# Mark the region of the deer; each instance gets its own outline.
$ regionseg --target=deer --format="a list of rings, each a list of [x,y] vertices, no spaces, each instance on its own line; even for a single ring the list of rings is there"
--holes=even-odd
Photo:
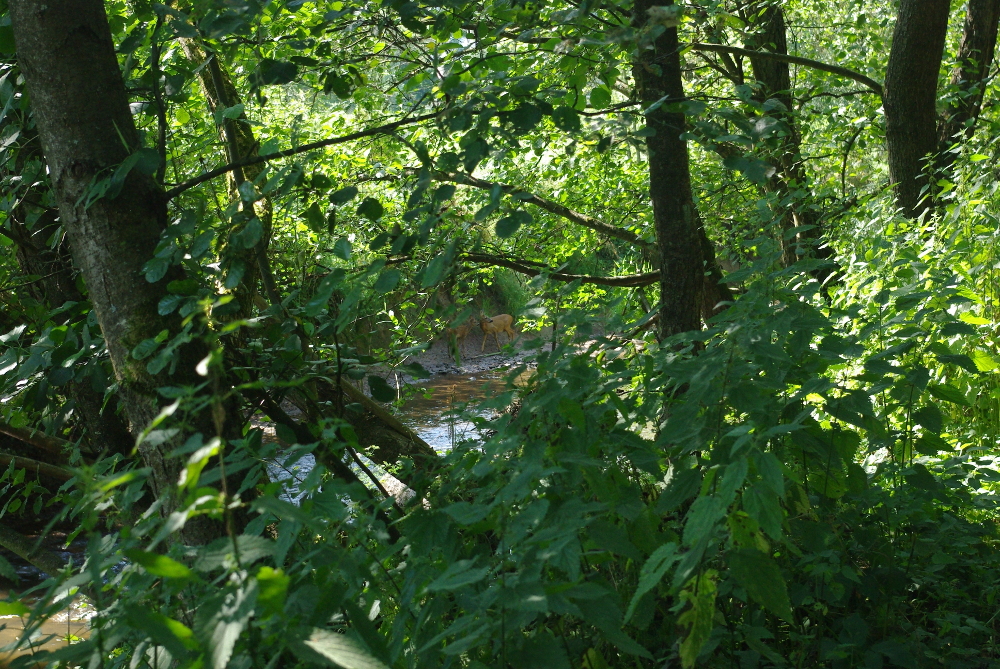
[[[517,332],[512,328],[513,316],[506,314],[501,314],[488,318],[481,314],[479,321],[480,327],[484,333],[481,354],[484,350],[488,335],[492,334],[497,345],[498,351],[500,350],[500,346],[498,337],[498,333],[503,332],[507,334],[509,338],[509,344],[517,336]]]
[[[471,323],[465,323],[452,328],[450,327],[445,329],[445,334],[448,341],[450,342],[454,341],[458,352],[461,353],[463,349],[463,344],[465,339],[472,330],[473,324]]]

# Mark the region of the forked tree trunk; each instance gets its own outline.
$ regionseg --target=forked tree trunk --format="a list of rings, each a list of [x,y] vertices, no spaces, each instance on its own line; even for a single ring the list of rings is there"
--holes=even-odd
[[[957,96],[945,111],[939,127],[939,148],[943,152],[942,167],[947,168],[953,163],[955,154],[947,151],[955,144],[971,137],[981,110],[988,75],[994,59],[1000,16],[1000,0],[969,0],[962,38],[957,60],[957,66],[952,73],[950,83],[957,88]]]
[[[140,146],[102,0],[62,0],[46,4],[28,0],[11,0],[9,4],[19,64],[27,82],[32,106],[62,222],[69,235],[74,258],[81,271],[108,348],[128,418],[136,429],[146,427],[158,413],[163,402],[156,390],[163,385],[199,384],[205,380],[193,371],[205,350],[197,343],[180,348],[176,374],[150,375],[144,363],[129,354],[136,345],[165,329],[175,334],[181,330],[178,316],[164,317],[157,312],[158,301],[166,294],[166,283],[182,276],[178,268],[156,283],[147,282],[141,267],[152,255],[168,220],[164,194],[152,178],[132,170],[116,198],[102,197],[85,206],[93,185],[108,175]],[[154,446],[147,443],[139,449],[152,472],[150,481],[155,495],[165,499],[168,510],[179,471],[179,462],[164,455],[173,443]],[[185,528],[183,539],[201,543],[222,534],[222,525],[194,521]],[[196,420],[205,436],[213,436],[210,418]]]
[[[948,23],[950,0],[900,0],[899,9],[885,78],[884,103],[889,170],[898,205],[907,217],[917,217],[927,209],[927,201],[921,201],[921,191],[928,183],[925,172],[927,156],[936,150],[938,142],[936,105],[937,87]]]
[[[653,134],[647,137],[650,189],[660,264],[660,299],[659,330],[661,337],[699,329],[705,279],[702,233],[693,202],[688,152],[685,140],[681,138],[685,123],[684,114],[672,109],[672,105],[684,100],[678,37],[676,27],[664,27],[651,22],[648,10],[653,6],[673,6],[672,0],[636,0],[632,24],[642,32],[633,71],[641,102],[646,108],[666,97],[666,102],[646,116],[646,126]]]

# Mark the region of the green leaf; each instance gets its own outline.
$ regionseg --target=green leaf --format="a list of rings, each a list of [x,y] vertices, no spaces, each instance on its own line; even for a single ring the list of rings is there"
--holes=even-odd
[[[182,623],[157,612],[151,611],[136,605],[125,605],[125,618],[132,627],[148,634],[155,643],[165,648],[175,657],[183,657],[191,650],[196,649],[198,645],[192,630]]]
[[[380,402],[391,402],[397,400],[397,393],[395,389],[389,386],[387,382],[381,377],[374,375],[369,375],[367,379],[372,398]]]
[[[659,546],[650,556],[641,568],[638,585],[625,614],[624,622],[627,623],[633,616],[641,598],[647,593],[657,586],[671,566],[679,559],[677,552],[677,545],[673,542]]]
[[[241,534],[235,537],[236,545],[234,549],[233,539],[229,537],[223,537],[212,542],[206,546],[200,547],[194,568],[202,572],[208,572],[222,568],[235,568],[238,563],[244,568],[261,559],[272,557],[276,551],[274,542],[261,536]]]
[[[196,279],[185,279],[172,281],[167,284],[167,291],[170,293],[182,296],[187,296],[195,294],[197,291],[199,286]]]
[[[702,480],[701,471],[696,468],[691,469],[674,469],[665,489],[661,493],[656,505],[656,513],[665,514],[673,510],[698,493]]]
[[[608,88],[601,86],[593,89],[590,93],[589,98],[590,106],[596,109],[604,109],[611,103],[611,93]]]
[[[336,205],[345,204],[358,195],[358,189],[354,186],[348,186],[335,191],[329,196],[329,200],[331,203]]]
[[[304,217],[309,228],[315,232],[322,232],[325,228],[326,219],[323,212],[320,208],[318,203],[314,202],[304,211]]]
[[[642,559],[643,555],[639,550],[629,539],[627,531],[623,528],[603,518],[598,518],[591,523],[588,529],[589,538],[600,548],[624,557],[638,561]]]
[[[940,452],[949,452],[953,450],[953,446],[937,434],[931,433],[925,433],[914,442],[914,448],[920,455],[935,456]]]
[[[537,78],[530,76],[522,76],[517,79],[511,87],[510,91],[513,95],[520,96],[526,96],[531,94],[536,90],[537,90],[541,82]]]
[[[354,89],[354,84],[353,79],[349,76],[334,71],[328,73],[324,80],[323,90],[325,94],[333,93],[343,100],[349,99]]]
[[[194,630],[203,647],[207,649],[207,666],[211,669],[225,669],[231,658],[234,647],[254,611],[257,594],[257,582],[250,579],[246,586],[237,588],[227,587],[217,594],[201,602],[195,616]]]
[[[125,550],[125,555],[131,560],[143,567],[146,571],[155,576],[174,579],[187,579],[193,577],[194,573],[186,566],[166,556],[136,549]]]
[[[972,351],[969,355],[979,372],[987,372],[996,370],[1000,365],[997,360],[989,352],[977,349]]]
[[[747,592],[749,596],[769,611],[790,623],[794,622],[786,585],[777,564],[769,555],[752,548],[741,547],[727,553],[727,562],[732,576]]]
[[[566,132],[575,132],[580,130],[581,126],[579,113],[571,107],[565,106],[561,106],[554,109],[552,113],[552,119],[557,128]]]
[[[505,238],[512,236],[523,224],[530,224],[533,219],[531,214],[522,210],[518,210],[505,217],[497,221],[496,226],[496,233],[498,237]]]
[[[381,273],[373,286],[373,290],[381,294],[387,293],[393,290],[399,282],[401,275],[400,271],[396,269],[388,269]]]
[[[255,86],[269,85],[280,85],[290,83],[297,77],[298,71],[297,66],[293,63],[285,61],[279,61],[268,58],[263,58],[256,69],[251,76],[251,80]]]
[[[150,283],[156,283],[165,276],[171,265],[169,258],[154,257],[145,263],[142,270],[145,274],[146,281]]]
[[[693,577],[681,593],[680,598],[690,603],[692,607],[677,618],[678,624],[688,626],[688,633],[680,647],[681,664],[684,669],[688,669],[694,666],[698,656],[711,635],[714,626],[715,608],[714,604],[717,592],[716,575],[715,570],[706,570],[703,574]]]
[[[473,568],[475,560],[460,560],[448,566],[443,574],[429,584],[426,590],[433,592],[457,589],[480,581],[486,577],[489,572],[489,567]]]
[[[526,103],[521,105],[513,111],[507,114],[507,118],[514,126],[517,131],[524,132],[529,131],[537,125],[543,117],[542,110],[536,105]]]
[[[303,525],[308,526],[313,523],[313,518],[298,506],[287,501],[270,496],[261,496],[252,502],[252,508],[256,511],[269,513],[280,519],[299,523]],[[294,443],[294,438],[286,443]]]
[[[969,356],[962,354],[938,354],[936,357],[938,361],[944,364],[955,364],[969,372],[975,374],[979,373],[979,369],[973,360]]]
[[[756,184],[763,184],[775,174],[776,168],[768,163],[755,157],[735,156],[724,159],[723,164],[729,169],[741,172],[747,179]]]
[[[338,239],[334,245],[333,254],[345,261],[349,261],[351,256],[352,251],[351,242],[345,237],[343,237]]]
[[[328,630],[315,628],[303,644],[333,665],[345,669],[389,669],[386,665],[375,657],[356,640],[346,635]]]
[[[132,351],[132,357],[136,360],[142,360],[150,356],[159,347],[161,342],[154,338],[150,338],[143,341],[136,345]]]
[[[0,602],[0,616],[6,616],[10,615],[23,616],[30,613],[31,609],[18,600],[13,602]]]
[[[974,336],[978,333],[975,328],[967,323],[960,321],[953,321],[943,325],[941,331],[944,336],[949,337],[957,335],[967,335]]]
[[[258,604],[264,612],[275,616],[282,612],[287,595],[288,586],[291,580],[289,576],[285,575],[281,569],[276,570],[268,566],[263,566],[258,570],[257,577],[259,591],[258,596]]]
[[[915,423],[936,434],[941,432],[943,425],[943,417],[939,408],[934,404],[928,404],[913,412],[912,418]]]
[[[328,302],[336,289],[343,281],[346,274],[342,268],[338,268],[326,275],[320,282],[313,297],[306,305],[306,312],[310,317],[314,317],[318,315],[325,309]]]
[[[963,406],[971,406],[969,399],[956,387],[946,384],[932,384],[927,388],[931,395],[939,399]]]
[[[474,504],[467,502],[457,502],[441,509],[461,525],[472,525],[484,519],[489,513],[490,507],[484,504]]]
[[[421,286],[427,288],[437,285],[443,277],[450,261],[450,254],[446,252],[440,254],[435,257],[427,264],[422,277]]]
[[[384,214],[384,207],[376,198],[368,197],[362,201],[357,210],[357,214],[366,218],[372,221],[378,221]]]

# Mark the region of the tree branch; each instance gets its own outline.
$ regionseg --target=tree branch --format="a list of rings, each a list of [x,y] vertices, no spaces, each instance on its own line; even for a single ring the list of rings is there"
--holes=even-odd
[[[659,271],[633,275],[605,277],[555,272],[543,264],[525,260],[517,260],[485,254],[473,253],[467,253],[460,256],[461,260],[504,267],[531,276],[536,276],[545,272],[553,279],[567,282],[579,280],[583,283],[601,285],[623,287],[635,287],[649,285],[659,282],[660,276]]]
[[[0,453],[0,466],[6,467],[13,461],[15,468],[22,468],[30,472],[34,472],[41,476],[64,482],[68,481],[76,477],[76,473],[63,467],[42,462],[26,457]]]
[[[60,573],[66,565],[58,556],[38,546],[36,541],[33,541],[0,523],[0,546],[12,552],[50,576],[54,576]]]
[[[398,529],[379,506],[378,501],[350,467],[329,451],[324,444],[314,452],[315,459],[335,475],[348,483],[357,483],[361,492],[365,495],[375,508],[376,515],[386,526],[387,531],[394,542],[399,540],[401,536]],[[246,388],[242,391],[260,402],[259,408],[273,422],[282,424],[292,430],[298,443],[303,444],[311,444],[322,440],[312,435],[308,427],[294,421],[280,407],[264,390],[253,390]],[[389,497],[393,502],[395,509],[395,500]]]
[[[6,453],[0,453],[0,467],[7,467],[12,461],[17,469],[24,469],[30,472],[34,472],[40,476],[44,476],[57,481],[68,481],[76,476],[76,472],[72,470],[58,465],[54,465],[18,455],[10,455]]]
[[[209,171],[173,187],[164,194],[167,201],[194,187],[235,170],[269,161],[292,156],[318,149],[381,134],[389,134],[401,127],[435,118],[438,114],[435,112],[407,119],[403,119],[392,123],[334,138],[314,142],[269,154],[255,156],[239,160]]]
[[[31,445],[49,454],[65,459],[66,455],[65,449],[70,443],[61,439],[49,436],[37,431],[14,427],[7,423],[0,421],[0,433],[4,434]]]
[[[642,239],[632,232],[606,223],[597,219],[575,211],[565,206],[526,192],[514,186],[506,184],[498,184],[480,179],[464,173],[447,174],[442,172],[434,172],[431,177],[438,181],[449,182],[473,187],[485,190],[491,190],[498,185],[504,193],[517,193],[520,200],[530,203],[544,210],[605,235],[622,240],[646,250],[652,250],[655,245]]]
[[[859,82],[881,97],[884,89],[880,83],[864,75],[844,67],[833,65],[802,57],[763,51],[746,49],[717,44],[692,43],[687,46],[693,50],[714,52],[722,54],[736,54],[751,57],[767,58],[783,62],[805,66],[810,68],[835,74]]]

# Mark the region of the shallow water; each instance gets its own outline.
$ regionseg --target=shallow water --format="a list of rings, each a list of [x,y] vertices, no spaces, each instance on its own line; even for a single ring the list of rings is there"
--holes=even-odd
[[[503,391],[505,386],[503,377],[495,372],[475,375],[454,374],[438,375],[419,383],[418,387],[425,389],[425,393],[415,395],[405,402],[398,416],[403,423],[412,429],[439,453],[451,450],[455,444],[467,439],[478,439],[478,433],[473,423],[465,418],[455,415],[464,404],[477,402]],[[489,412],[476,412],[485,416]]]

